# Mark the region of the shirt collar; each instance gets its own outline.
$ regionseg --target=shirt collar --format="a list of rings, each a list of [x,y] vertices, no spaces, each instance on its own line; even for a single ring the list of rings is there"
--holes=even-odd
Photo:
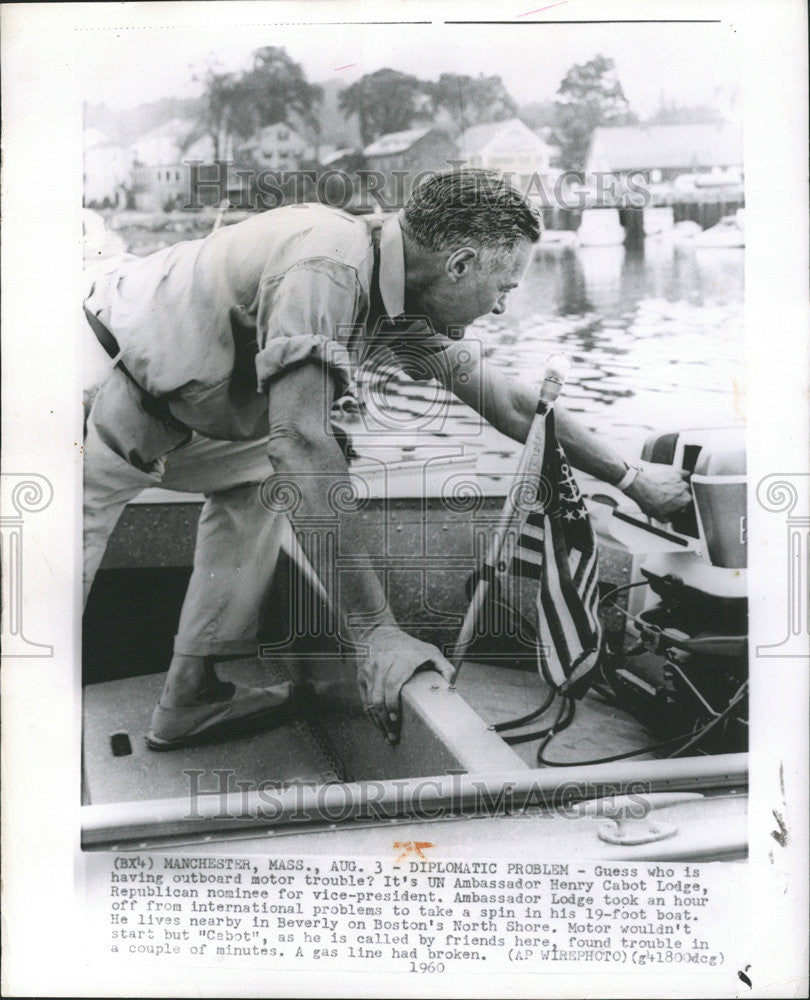
[[[398,216],[392,216],[383,223],[380,236],[380,291],[387,314],[390,318],[397,317],[404,312],[405,277],[405,265],[403,239]]]

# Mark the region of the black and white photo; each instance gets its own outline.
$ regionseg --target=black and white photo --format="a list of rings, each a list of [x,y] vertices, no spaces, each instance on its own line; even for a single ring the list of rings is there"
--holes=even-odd
[[[793,187],[806,152],[789,146],[784,125],[770,125],[751,47],[764,6],[640,4],[609,11],[568,2],[530,11],[464,5],[210,4],[73,5],[48,26],[30,5],[5,10],[9,120],[4,269],[10,304],[4,312],[3,616],[6,801],[12,811],[27,797],[16,770],[28,718],[51,805],[66,829],[29,825],[42,839],[65,837],[82,914],[64,992],[160,995],[162,975],[182,995],[246,995],[429,995],[493,995],[506,984],[518,995],[772,995],[751,891],[791,901],[774,925],[796,934],[807,869],[785,869],[806,836],[798,810],[807,739],[798,708],[807,692],[806,394],[803,191]],[[793,47],[784,85],[784,119],[807,131],[795,98],[806,56]],[[760,55],[770,66],[778,37],[806,18],[786,2]],[[27,996],[44,974],[16,960],[12,982]],[[59,51],[62,16],[66,70],[36,75]],[[794,937],[782,967],[797,970],[805,942]],[[8,900],[22,913],[20,871],[13,867]],[[765,158],[754,131],[771,129],[776,145]],[[38,53],[27,75],[20,53]]]

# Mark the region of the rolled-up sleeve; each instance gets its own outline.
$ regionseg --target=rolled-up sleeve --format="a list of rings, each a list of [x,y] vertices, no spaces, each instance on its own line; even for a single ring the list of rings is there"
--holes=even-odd
[[[272,380],[292,368],[305,363],[316,363],[327,369],[336,383],[336,394],[340,394],[352,379],[352,371],[347,343],[358,316],[361,296],[360,286],[354,269],[325,258],[317,258],[300,262],[282,274],[269,276],[263,279],[260,289],[257,322],[258,353],[256,359],[258,384],[263,391]]]

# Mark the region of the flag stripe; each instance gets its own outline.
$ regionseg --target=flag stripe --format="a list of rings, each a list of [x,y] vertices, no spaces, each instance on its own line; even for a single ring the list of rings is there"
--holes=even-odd
[[[578,634],[570,615],[570,611],[563,591],[555,557],[553,530],[547,534],[548,542],[546,552],[545,571],[540,597],[541,605],[541,619],[544,612],[549,625],[552,641],[561,663],[571,662],[571,649],[576,649],[578,644]]]
[[[543,552],[534,547],[524,546],[522,541],[516,550],[515,556],[525,561],[533,563],[539,566],[543,565]]]
[[[583,591],[583,604],[586,610],[592,630],[599,636],[601,633],[601,625],[599,621],[597,613],[598,607],[598,561],[594,557],[592,565],[592,570],[585,587]]]
[[[521,532],[521,538],[526,537],[531,537],[541,541],[543,540],[545,532],[544,526],[541,524],[536,524],[528,520]]]
[[[535,552],[542,553],[544,549],[544,540],[542,536],[539,538],[524,534],[519,539],[518,549],[527,549]]]
[[[520,556],[516,556],[513,562],[513,566],[519,574],[534,580],[540,580],[542,576],[542,563],[534,563],[523,560]]]
[[[551,534],[557,562],[559,586],[563,598],[570,614],[578,639],[588,637],[591,629],[579,594],[567,572],[567,550],[561,525],[557,522],[552,522]]]
[[[583,558],[582,562],[586,564],[580,581],[577,585],[577,590],[580,595],[584,609],[590,621],[592,619],[591,608],[595,595],[593,591],[598,581],[598,562],[595,552],[588,559]]]
[[[576,587],[582,592],[582,584],[584,576],[590,572],[593,553],[579,550],[580,552],[580,557],[574,570],[572,570],[572,578]]]

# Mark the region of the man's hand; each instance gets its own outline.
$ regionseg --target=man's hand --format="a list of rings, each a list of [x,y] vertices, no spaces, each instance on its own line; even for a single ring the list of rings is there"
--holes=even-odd
[[[390,742],[396,742],[399,734],[400,718],[400,690],[420,666],[430,666],[451,683],[457,671],[435,646],[418,640],[392,625],[380,625],[365,635],[358,645],[358,684],[363,704],[373,720]]]
[[[636,502],[644,513],[660,521],[669,521],[672,515],[686,506],[691,501],[691,493],[686,481],[688,473],[667,465],[645,462],[640,465],[641,471],[634,481],[626,491],[626,495]]]

